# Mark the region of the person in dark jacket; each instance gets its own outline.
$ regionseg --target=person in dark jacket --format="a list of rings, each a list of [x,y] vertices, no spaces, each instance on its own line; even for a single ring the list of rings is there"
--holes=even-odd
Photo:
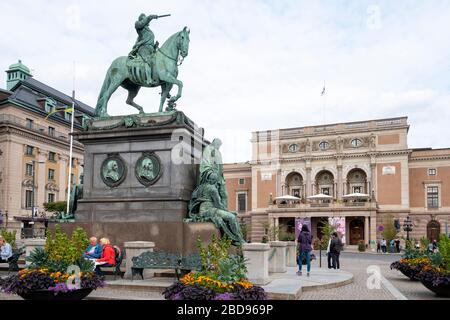
[[[341,240],[338,236],[337,232],[335,232],[331,235],[333,236],[332,241],[331,239],[330,249],[332,256],[332,268],[335,269],[340,269],[340,265],[339,258],[341,250],[343,245]]]
[[[307,276],[310,276],[311,262],[311,254],[312,246],[311,248],[312,241],[312,237],[307,226],[307,225],[304,224],[299,235],[298,240],[299,253],[298,258],[299,272],[298,270],[297,275],[301,276],[302,274],[302,265],[303,257],[305,257],[307,268]]]

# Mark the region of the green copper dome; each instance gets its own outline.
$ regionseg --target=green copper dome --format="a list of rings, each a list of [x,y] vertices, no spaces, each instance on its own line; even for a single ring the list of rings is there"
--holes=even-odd
[[[7,71],[21,71],[29,75],[31,74],[31,72],[29,68],[23,64],[21,60],[18,60],[18,62],[13,64],[9,66],[9,70]]]

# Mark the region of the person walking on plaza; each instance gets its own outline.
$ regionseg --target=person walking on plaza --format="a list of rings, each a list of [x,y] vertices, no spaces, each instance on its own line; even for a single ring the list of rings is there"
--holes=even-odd
[[[300,276],[302,275],[302,269],[303,259],[304,257],[306,261],[307,271],[307,276],[310,276],[311,263],[312,237],[307,226],[308,225],[303,224],[298,239],[299,254],[298,258],[298,262],[299,270],[296,274]]]
[[[395,240],[393,239],[391,239],[389,243],[389,249],[390,253],[394,253],[395,251]]]
[[[396,239],[395,242],[395,249],[396,253],[400,253],[400,239]]]
[[[327,257],[328,269],[331,269],[332,267],[332,254],[330,250],[331,242],[332,238],[330,236],[330,240],[329,238],[327,248],[326,254],[327,252]]]
[[[100,242],[102,246],[102,257],[98,259],[95,260],[95,272],[100,275],[102,274],[100,267],[113,267],[115,264],[115,251],[113,247],[112,247],[108,238],[101,238]]]
[[[343,244],[336,231],[335,233],[334,231],[332,241],[331,239],[330,249],[332,256],[332,268],[335,269],[340,269],[340,263],[339,259],[340,253],[342,250]]]
[[[381,241],[381,248],[383,253],[386,253],[387,249],[387,243],[385,239],[383,238]]]
[[[0,263],[6,263],[12,256],[12,248],[10,244],[6,242],[5,238],[1,236],[0,237]]]
[[[380,253],[381,251],[381,245],[380,240],[377,240],[377,253]]]

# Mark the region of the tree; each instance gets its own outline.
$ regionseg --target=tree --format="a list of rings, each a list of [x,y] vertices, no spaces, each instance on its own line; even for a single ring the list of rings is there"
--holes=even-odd
[[[331,237],[332,233],[336,231],[336,227],[333,225],[328,222],[330,221],[320,221],[320,224],[319,229],[320,227],[322,233],[322,237],[320,243],[322,250],[326,250],[328,245],[329,240]]]
[[[388,214],[383,220],[383,224],[384,230],[382,231],[382,235],[388,244],[391,240],[396,238],[398,233],[397,229],[395,227],[394,220],[395,220],[392,215]]]

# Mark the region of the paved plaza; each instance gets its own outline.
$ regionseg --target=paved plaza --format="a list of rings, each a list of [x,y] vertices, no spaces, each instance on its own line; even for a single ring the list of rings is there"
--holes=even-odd
[[[356,253],[344,252],[341,256],[341,270],[328,270],[325,256],[322,257],[322,268],[319,268],[319,259],[312,262],[311,277],[295,275],[296,268],[288,268],[287,274],[273,274],[271,283],[264,287],[270,294],[271,298],[309,300],[413,300],[442,299],[427,289],[419,281],[411,281],[396,270],[390,270],[390,263],[399,259],[399,255],[386,254]],[[170,278],[159,278],[148,281],[136,280],[132,282],[128,280],[114,280],[108,275],[108,286],[92,292],[88,299],[92,300],[103,299],[148,300],[163,300],[161,293],[164,287],[171,284],[174,280]],[[367,284],[369,276],[373,276],[373,270],[379,270],[382,276],[378,288],[374,282],[373,288],[369,288]],[[21,300],[19,296],[0,293],[0,300]],[[6,276],[7,272],[1,272],[0,276]]]

